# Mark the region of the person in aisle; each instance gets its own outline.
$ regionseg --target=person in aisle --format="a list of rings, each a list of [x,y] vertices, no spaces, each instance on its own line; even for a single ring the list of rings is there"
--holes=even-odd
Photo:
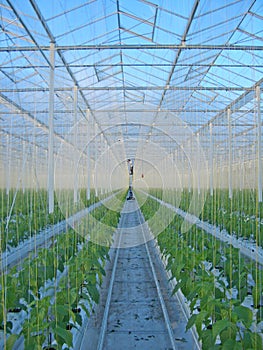
[[[128,164],[129,178],[129,187],[127,200],[133,200],[135,199],[133,195],[132,188],[133,169],[134,169],[133,163],[131,159],[129,159],[127,160]]]

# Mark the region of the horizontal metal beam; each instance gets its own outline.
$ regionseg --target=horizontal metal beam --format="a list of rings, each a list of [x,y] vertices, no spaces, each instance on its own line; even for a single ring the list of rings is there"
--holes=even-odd
[[[122,62],[118,63],[112,63],[104,64],[100,63],[86,64],[67,64],[71,68],[87,68],[110,67],[166,67],[171,67],[175,65],[172,63],[125,63]],[[225,64],[205,63],[201,64],[195,63],[176,63],[176,67],[205,67],[228,68],[263,68],[263,64],[252,64],[254,63],[248,64],[249,63],[244,64],[240,63],[241,64]],[[0,68],[2,71],[6,69],[29,69],[36,68],[40,69],[51,68],[47,65],[20,65],[10,65],[0,66]],[[62,64],[58,64],[53,67],[56,68],[63,68],[66,67]]]
[[[157,109],[150,108],[152,109],[135,108],[137,109],[124,108],[126,109],[120,108],[116,108],[118,109],[93,109],[94,114],[95,113],[127,113],[155,113]],[[213,109],[205,108],[207,109],[195,108],[173,108],[169,109],[165,108],[166,109],[162,109],[158,110],[158,113],[181,112],[192,113],[190,112],[203,113],[217,113],[223,110],[221,109]],[[254,112],[254,108],[252,109],[245,109],[239,110],[235,109],[231,110],[236,113],[240,113],[244,114],[247,113]],[[67,113],[72,113],[72,110],[68,110],[70,111],[64,112]],[[58,113],[65,113],[60,111],[56,112]],[[2,114],[7,114],[4,112],[2,112]],[[263,109],[261,111],[263,114]],[[167,123],[164,124],[167,125]],[[1,116],[1,111],[0,114]]]
[[[117,117],[121,113],[156,113],[156,109],[150,108],[152,109],[148,109],[138,108],[134,109],[126,108],[127,109],[119,108],[114,109],[92,109],[93,113],[115,113]],[[217,113],[223,110],[221,109],[212,109],[206,108],[208,109],[192,108],[173,108],[169,109],[162,109],[158,110],[158,113],[170,113],[168,112],[175,113],[173,112],[180,113]],[[53,110],[55,114],[70,114],[74,111],[71,109],[61,109],[57,110]],[[254,109],[241,109],[241,110],[232,108],[232,112],[245,114],[246,113],[254,112]],[[0,111],[0,115],[12,115],[17,113],[17,111],[4,111]],[[46,114],[50,112],[46,109],[38,110],[34,111],[34,114]],[[28,114],[28,112],[19,112],[18,115]],[[263,113],[263,109],[261,109],[261,113]],[[168,126],[168,123],[164,124]],[[191,122],[187,124],[192,124]],[[222,125],[221,123],[217,125]],[[14,125],[11,127],[14,128]],[[237,124],[234,125],[237,126]],[[103,125],[105,124],[100,124]],[[215,125],[217,124],[212,124]]]
[[[184,44],[147,44],[115,44],[105,45],[65,45],[55,46],[55,50],[61,51],[80,50],[116,50],[136,50],[140,49],[147,50],[239,50],[254,51],[263,50],[263,46],[247,45],[232,45],[228,44],[224,45],[204,45],[200,44],[196,45]],[[51,46],[8,46],[6,47],[0,47],[0,52],[23,51],[49,51]]]
[[[255,91],[254,87],[240,87],[230,86],[226,87],[220,86],[173,86],[170,85],[166,86],[102,86],[98,87],[92,86],[78,87],[78,91],[114,91],[118,90],[122,91],[139,90],[162,90],[160,91],[167,90],[177,90],[182,91],[180,90],[191,91]],[[50,88],[14,88],[16,89],[10,88],[0,89],[0,93],[4,93],[27,92],[48,92]],[[62,91],[73,91],[74,87],[61,87],[59,88],[55,88],[55,92]]]

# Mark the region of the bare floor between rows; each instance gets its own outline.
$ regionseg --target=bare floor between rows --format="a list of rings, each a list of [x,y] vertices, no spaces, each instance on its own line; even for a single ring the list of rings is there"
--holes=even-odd
[[[121,220],[122,239],[121,246],[128,244],[129,248],[119,248],[119,256],[113,288],[106,333],[103,349],[108,350],[138,349],[145,350],[167,350],[172,348],[157,291],[146,250],[145,244],[133,245],[132,242],[139,242],[142,235],[142,228],[139,221],[137,202],[133,201],[125,204]],[[148,246],[156,273],[169,315],[177,349],[188,350],[197,349],[191,331],[185,332],[186,320],[178,301],[175,297],[171,296],[171,288],[167,280],[167,276],[152,240],[148,242]],[[101,289],[101,298],[94,315],[90,319],[82,340],[81,350],[96,350],[98,342],[104,309],[106,302],[113,260],[117,247],[111,250],[112,260],[107,266],[106,276]]]

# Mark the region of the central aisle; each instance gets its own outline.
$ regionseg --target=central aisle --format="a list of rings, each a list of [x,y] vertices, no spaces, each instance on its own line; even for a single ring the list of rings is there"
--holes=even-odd
[[[117,265],[106,327],[105,338],[102,349],[109,350],[127,350],[135,348],[145,350],[173,349],[166,324],[149,258],[147,254],[146,245],[141,243],[145,241],[145,235],[149,241],[149,231],[146,224],[141,224],[143,219],[136,200],[132,200],[125,203],[121,216],[120,224],[115,236],[115,245],[120,236]],[[167,277],[161,261],[154,246],[154,239],[147,243],[150,255],[170,319],[170,326],[174,333],[174,338],[177,349],[183,349],[187,350],[196,348],[191,332],[185,333],[186,321],[176,298],[171,296],[171,290],[167,281]],[[111,276],[113,261],[118,248],[113,248],[112,252],[111,263],[106,272],[107,276],[101,289],[101,300],[94,316],[90,320],[83,337],[81,349],[97,349],[97,345],[100,334],[101,327]]]

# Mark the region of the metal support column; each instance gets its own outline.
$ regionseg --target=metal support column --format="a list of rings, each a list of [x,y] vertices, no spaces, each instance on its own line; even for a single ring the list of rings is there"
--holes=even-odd
[[[213,196],[213,126],[211,122],[209,127],[210,133],[210,155],[209,160],[210,180],[210,195]]]
[[[229,132],[228,139],[229,156],[228,159],[228,177],[229,195],[229,199],[232,199],[232,132],[231,115],[231,111],[228,107],[227,113],[228,123],[228,134]]]
[[[10,143],[10,136],[8,133],[6,136],[6,146],[7,144],[6,151],[6,155],[5,153],[6,161],[6,170],[5,174],[6,180],[6,195],[9,195],[10,188],[10,184],[11,168],[11,160]]]
[[[77,118],[77,114],[78,96],[78,92],[76,84],[74,87],[74,102],[73,100],[74,106],[74,131],[74,152],[73,156],[74,156],[73,162],[74,170],[74,174],[73,180],[74,182],[73,187],[74,195],[73,193],[74,199],[74,203],[77,203],[78,201],[78,154],[77,135],[78,127]]]
[[[26,147],[26,143],[24,139],[22,143],[23,155],[22,160],[21,169],[24,169],[24,165],[26,161],[26,151],[27,153]],[[24,195],[25,192],[25,175],[24,171],[23,171],[21,179],[22,183],[22,191]]]
[[[93,166],[94,172],[94,180],[95,192],[95,196],[98,197],[98,187],[97,175],[98,177],[97,170],[97,166],[98,150],[97,129],[98,131],[97,125],[95,119],[94,121],[94,168]]]
[[[50,48],[50,65],[49,98],[49,123],[48,146],[48,209],[49,213],[53,213],[54,209],[54,76],[55,54],[55,44],[51,41]]]
[[[90,167],[90,114],[89,110],[86,111],[87,127],[87,181],[86,198],[88,200],[90,200],[90,178],[91,174]]]
[[[200,195],[201,191],[200,185],[200,181],[201,173],[200,175],[201,170],[200,163],[201,159],[200,154],[201,149],[200,148],[200,135],[198,132],[197,137],[197,156],[196,154],[197,166],[196,168],[197,172],[197,185],[198,195]]]
[[[260,86],[256,86],[256,99],[257,107],[258,127],[258,201],[261,202],[262,202],[262,135],[261,137],[262,130],[261,113],[260,109],[261,101],[261,97]]]

